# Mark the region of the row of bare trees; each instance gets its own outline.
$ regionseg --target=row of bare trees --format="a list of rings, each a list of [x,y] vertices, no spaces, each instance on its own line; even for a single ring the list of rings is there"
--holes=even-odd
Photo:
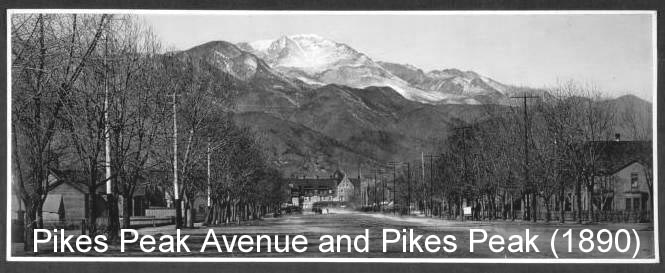
[[[485,106],[487,115],[477,121],[454,129],[445,141],[445,148],[437,155],[430,155],[432,163],[422,158],[400,163],[394,185],[389,174],[387,184],[378,185],[377,192],[371,183],[367,191],[370,201],[381,195],[381,187],[388,187],[388,197],[402,213],[410,213],[416,209],[426,214],[453,217],[460,217],[463,213],[463,206],[473,207],[472,217],[511,219],[521,217],[515,214],[520,210],[522,219],[535,221],[541,217],[547,222],[553,219],[553,213],[558,212],[558,219],[563,222],[567,206],[574,211],[574,219],[579,222],[586,218],[594,221],[595,209],[602,207],[609,195],[597,188],[599,158],[609,140],[614,140],[617,130],[624,132],[626,137],[633,140],[649,140],[651,125],[640,112],[645,110],[635,107],[617,105],[616,101],[603,97],[601,92],[593,87],[570,81],[545,91],[526,102],[524,96],[518,97],[519,101],[509,106]],[[651,157],[646,157],[640,162],[645,168],[645,175],[649,189],[653,190],[651,175]]]
[[[523,105],[517,104],[510,107],[488,107],[491,118],[482,120],[452,134],[447,141],[447,151],[439,158],[436,171],[439,188],[434,189],[446,200],[456,200],[457,204],[451,204],[447,206],[453,215],[461,215],[462,200],[466,200],[468,206],[472,206],[484,216],[490,218],[515,218],[514,206],[521,205],[524,220],[536,221],[542,214],[545,221],[551,221],[554,209],[558,208],[559,220],[563,222],[567,199],[572,202],[567,193],[572,189],[574,217],[579,223],[584,218],[582,214],[586,207],[587,219],[594,221],[594,209],[604,203],[597,194],[598,166],[601,154],[609,141],[614,139],[618,122],[624,124],[632,122],[624,119],[629,113],[640,109],[625,109],[619,112],[613,101],[607,99],[595,88],[568,81],[544,92],[536,99]],[[641,140],[648,139],[647,129],[633,130],[632,139]],[[649,156],[642,163],[649,169]],[[582,204],[583,190],[586,195],[586,204]]]
[[[236,126],[227,110],[235,97],[228,78],[206,62],[198,62],[176,53],[164,54],[158,39],[140,19],[129,15],[115,16],[103,14],[18,14],[11,17],[12,155],[12,189],[25,207],[25,229],[26,247],[31,247],[33,229],[43,227],[42,207],[53,185],[49,179],[51,170],[76,170],[87,187],[87,232],[92,234],[105,233],[113,240],[121,227],[130,227],[131,201],[137,187],[146,181],[157,183],[174,197],[178,225],[192,226],[194,199],[208,196],[209,223],[219,223],[259,217],[276,206],[283,191],[279,172],[269,166],[262,153],[261,143],[250,130]],[[100,230],[97,225],[99,217],[107,217],[107,226]],[[153,173],[166,174],[162,180],[149,179]],[[108,209],[103,215],[98,215],[101,207]]]

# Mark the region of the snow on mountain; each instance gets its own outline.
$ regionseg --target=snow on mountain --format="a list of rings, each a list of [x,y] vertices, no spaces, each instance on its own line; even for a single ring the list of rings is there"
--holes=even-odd
[[[425,90],[412,85],[403,79],[395,75],[367,56],[345,44],[333,41],[314,34],[298,34],[300,35],[283,36],[274,40],[264,40],[237,44],[241,49],[246,50],[262,58],[269,65],[276,70],[286,75],[314,85],[337,84],[358,88],[363,88],[371,86],[384,86],[391,87],[404,97],[408,99],[425,103],[450,103],[479,104],[477,100],[464,95]]]
[[[456,94],[462,96],[467,96],[485,103],[500,103],[508,91],[509,87],[498,82],[488,77],[484,76],[472,71],[462,71],[458,69],[447,69],[430,71],[426,73],[416,67],[406,64],[400,64],[384,62],[379,62],[379,64],[395,75],[407,81],[410,85],[423,90],[446,94]]]

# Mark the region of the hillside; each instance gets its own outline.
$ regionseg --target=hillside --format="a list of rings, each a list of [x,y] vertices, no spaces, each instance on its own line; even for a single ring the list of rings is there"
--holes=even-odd
[[[319,37],[301,36],[238,45],[222,41],[210,42],[179,53],[182,58],[198,64],[204,63],[214,68],[225,81],[225,88],[234,89],[234,104],[226,106],[226,110],[235,112],[235,119],[240,125],[252,128],[260,138],[272,163],[286,174],[327,176],[339,168],[354,174],[359,167],[366,169],[394,160],[400,161],[418,159],[421,153],[440,150],[446,138],[456,127],[466,123],[482,120],[488,116],[492,107],[505,107],[511,96],[525,91],[546,94],[543,90],[505,85],[471,71],[449,69],[426,72],[412,66],[377,62],[345,45],[325,40]],[[617,106],[617,132],[627,136],[636,133],[634,123],[626,122],[629,117],[650,122],[644,114],[633,116],[637,109],[650,111],[651,104],[635,97],[628,96],[609,101]],[[446,100],[422,101],[399,87],[371,82],[379,78],[384,82],[395,79],[420,92],[436,93],[463,99],[452,103]],[[302,61],[307,54],[315,54],[320,60]],[[362,78],[365,82],[361,84],[355,80]]]

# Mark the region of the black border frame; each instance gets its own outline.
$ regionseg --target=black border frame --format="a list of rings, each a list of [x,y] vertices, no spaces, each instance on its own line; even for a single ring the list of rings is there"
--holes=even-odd
[[[588,0],[578,1],[570,0],[560,1],[536,0],[471,0],[467,1],[453,0],[442,1],[428,0],[401,1],[397,0],[367,0],[362,2],[350,0],[325,1],[319,0],[248,0],[221,0],[184,1],[170,0],[117,0],[113,1],[103,0],[86,1],[82,0],[9,0],[0,4],[3,9],[0,18],[0,34],[3,38],[3,42],[0,46],[0,59],[3,64],[0,71],[2,88],[7,85],[6,70],[6,23],[7,9],[165,9],[202,10],[206,9],[231,10],[657,10],[657,18],[658,90],[656,96],[657,103],[662,106],[656,110],[659,122],[655,128],[658,132],[658,142],[663,143],[665,124],[665,96],[661,95],[664,84],[663,68],[665,54],[663,47],[665,32],[665,1],[651,0]],[[341,263],[291,262],[287,263],[251,262],[186,262],[170,263],[148,262],[6,262],[6,238],[7,226],[0,224],[0,272],[135,272],[146,272],[177,273],[199,271],[281,272],[364,272],[373,271],[396,272],[439,272],[443,271],[464,272],[559,272],[563,271],[614,272],[665,272],[664,245],[659,243],[660,264],[521,264],[512,263],[468,264],[368,263]],[[0,105],[0,117],[2,124],[0,154],[6,155],[8,142],[6,133],[7,111],[6,95]],[[6,188],[3,183],[0,187],[0,219],[6,219]],[[665,211],[665,185],[661,183],[662,175],[659,181],[659,211]],[[657,146],[658,170],[665,170],[664,147]],[[3,155],[0,167],[0,177],[7,177],[6,159]],[[664,235],[664,217],[659,218],[659,239]]]

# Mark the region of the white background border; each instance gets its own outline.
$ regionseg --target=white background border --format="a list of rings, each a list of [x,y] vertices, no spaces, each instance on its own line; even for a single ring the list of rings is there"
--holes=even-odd
[[[549,11],[545,10],[537,11],[278,11],[256,10],[142,10],[117,9],[7,9],[7,16],[7,122],[7,175],[6,179],[7,187],[7,212],[6,227],[7,261],[38,262],[91,262],[95,261],[114,262],[318,262],[341,263],[353,262],[374,263],[519,263],[622,263],[629,264],[660,263],[659,244],[658,184],[657,131],[657,82],[658,78],[657,63],[657,11],[641,10],[619,11],[612,10],[566,11]],[[298,14],[307,15],[422,15],[424,16],[461,14],[466,15],[536,15],[587,14],[591,15],[606,14],[646,14],[652,16],[653,79],[652,101],[653,105],[652,110],[653,176],[654,196],[653,200],[654,236],[654,259],[603,259],[585,258],[581,259],[529,258],[371,258],[324,258],[272,257],[268,258],[260,257],[233,258],[217,257],[102,257],[15,257],[11,255],[12,250],[11,235],[11,196],[12,192],[11,155],[11,85],[11,18],[13,14],[23,14],[25,13],[82,13],[99,14],[103,13],[116,14],[149,14],[174,15],[178,14],[193,15],[294,15]]]

